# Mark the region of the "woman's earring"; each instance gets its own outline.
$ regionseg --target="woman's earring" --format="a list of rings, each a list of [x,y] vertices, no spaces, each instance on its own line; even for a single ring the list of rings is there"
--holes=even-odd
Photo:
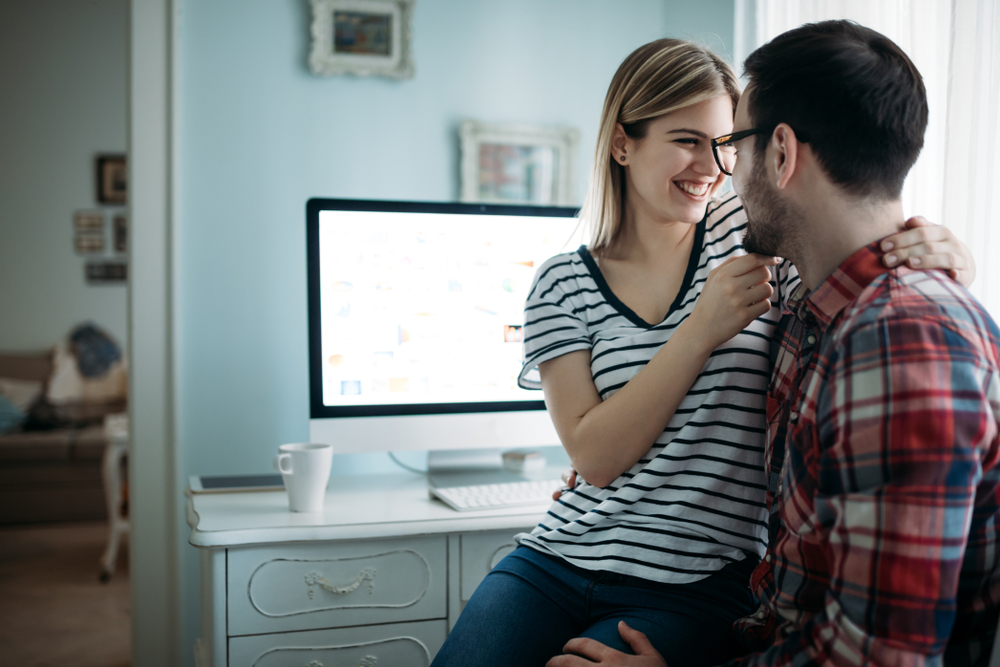
[[[620,156],[620,161],[624,163],[626,159],[625,155],[621,155],[623,156]]]

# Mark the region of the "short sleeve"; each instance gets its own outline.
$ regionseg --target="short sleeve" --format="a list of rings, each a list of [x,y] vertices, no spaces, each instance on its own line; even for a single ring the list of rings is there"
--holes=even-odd
[[[574,351],[591,349],[591,341],[585,322],[575,310],[579,307],[581,294],[597,291],[580,285],[581,276],[577,272],[583,264],[576,253],[557,255],[543,264],[537,272],[525,304],[523,332],[524,363],[518,378],[518,385],[525,389],[542,389],[537,369],[539,364]]]

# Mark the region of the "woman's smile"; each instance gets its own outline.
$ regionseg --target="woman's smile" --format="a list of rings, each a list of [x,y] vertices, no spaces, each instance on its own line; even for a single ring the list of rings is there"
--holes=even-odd
[[[710,188],[715,181],[708,182],[686,181],[681,181],[677,180],[672,183],[689,197],[697,201],[702,201],[706,199]]]

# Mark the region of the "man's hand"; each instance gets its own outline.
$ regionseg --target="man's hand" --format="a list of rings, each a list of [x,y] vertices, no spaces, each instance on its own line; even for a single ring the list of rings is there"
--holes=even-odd
[[[618,628],[621,636],[629,645],[636,655],[629,655],[613,649],[593,639],[579,637],[571,640],[564,646],[564,654],[552,658],[546,663],[546,667],[587,667],[595,664],[607,667],[667,667],[666,663],[643,633],[628,626],[624,621],[620,621]]]
[[[967,287],[973,282],[976,272],[975,263],[967,246],[963,243],[946,227],[932,223],[919,215],[905,221],[906,230],[887,237],[880,242],[880,247],[886,253],[882,259],[887,267],[894,267],[904,264],[913,269],[923,270],[940,269],[946,270],[952,279]]]

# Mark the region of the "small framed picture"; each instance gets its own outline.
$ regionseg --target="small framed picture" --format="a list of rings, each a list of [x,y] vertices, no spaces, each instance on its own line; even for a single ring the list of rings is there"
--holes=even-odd
[[[127,263],[120,261],[96,261],[92,262],[87,262],[85,266],[85,277],[88,283],[116,283],[125,282],[127,278]]]
[[[538,126],[514,124],[488,124],[466,119],[461,126],[461,202],[514,203],[559,206],[571,206],[577,203],[574,199],[574,157],[580,134],[575,128]]]
[[[99,203],[110,204],[126,204],[127,186],[127,164],[125,155],[103,155],[97,157],[97,198]]]
[[[124,214],[116,214],[113,219],[112,232],[113,248],[116,253],[123,253],[127,252],[128,246],[128,227],[127,216]]]
[[[85,231],[102,231],[104,227],[104,213],[100,211],[78,211],[74,213],[74,227],[78,232]]]
[[[104,235],[102,231],[77,231],[75,235],[74,246],[76,253],[81,254],[95,254],[104,252]]]
[[[411,46],[413,0],[311,0],[313,15],[312,28],[312,48],[309,60],[310,67],[315,74],[327,76],[343,74],[352,74],[360,76],[379,76],[400,79],[413,78],[414,68]]]

